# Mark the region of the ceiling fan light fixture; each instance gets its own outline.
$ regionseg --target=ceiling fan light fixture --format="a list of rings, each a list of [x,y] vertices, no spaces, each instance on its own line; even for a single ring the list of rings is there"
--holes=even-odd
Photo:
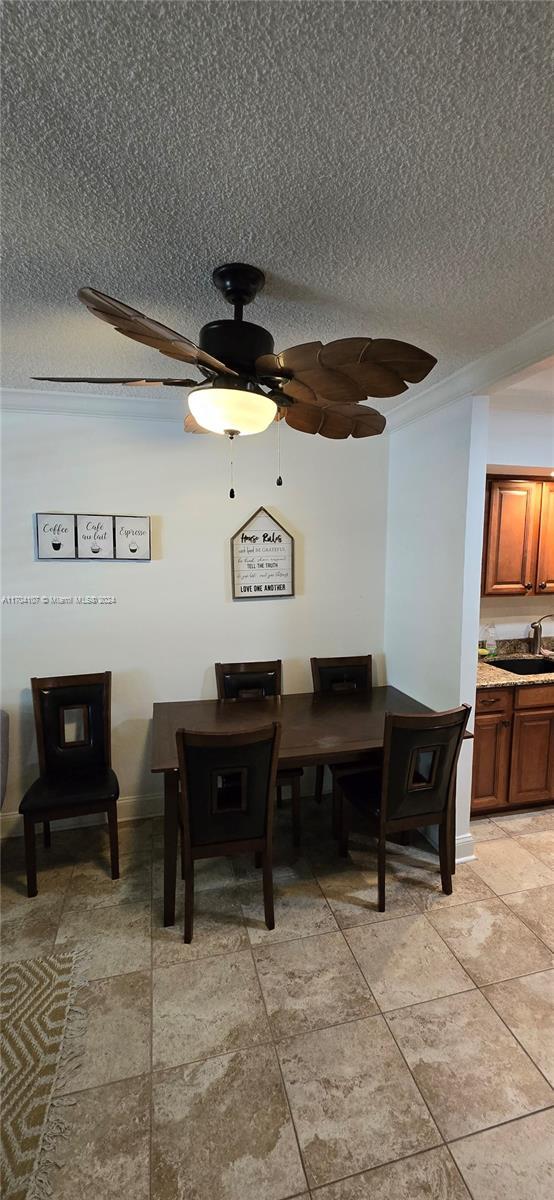
[[[202,386],[191,390],[188,397],[189,410],[199,425],[205,430],[222,435],[251,435],[265,431],[276,417],[276,404],[263,392],[247,388],[243,380],[238,385],[234,382],[221,387],[218,380],[215,385]]]

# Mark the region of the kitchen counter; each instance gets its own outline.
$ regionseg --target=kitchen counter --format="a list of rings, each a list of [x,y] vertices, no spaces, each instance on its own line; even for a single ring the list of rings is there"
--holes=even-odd
[[[477,669],[477,688],[510,687],[516,686],[520,687],[535,686],[541,684],[554,684],[554,658],[552,664],[552,671],[526,675],[517,674],[506,669],[502,669],[492,665],[486,661],[479,661]],[[516,658],[527,658],[532,660],[533,656],[529,654],[517,654]]]

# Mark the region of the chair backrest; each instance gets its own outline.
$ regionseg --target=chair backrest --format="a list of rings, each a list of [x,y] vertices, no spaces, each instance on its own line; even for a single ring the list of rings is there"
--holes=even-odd
[[[368,693],[372,686],[372,655],[363,656],[323,658],[311,657],[311,664],[314,692],[326,694],[341,694],[355,692]]]
[[[268,696],[281,696],[282,665],[281,660],[245,663],[215,663],[217,690],[219,699],[251,699]]]
[[[246,841],[271,836],[274,797],[281,726],[276,722],[267,726],[240,733],[223,734],[205,734],[181,729],[176,732],[181,788],[180,795],[185,839],[190,846]]]
[[[440,816],[444,814],[452,794],[458,758],[471,709],[467,704],[445,712],[416,715],[386,714],[384,735],[382,801],[381,813],[383,822],[418,816]]]
[[[35,678],[31,680],[40,771],[41,775],[50,777],[80,770],[87,770],[111,765],[111,671],[104,673],[47,678]]]

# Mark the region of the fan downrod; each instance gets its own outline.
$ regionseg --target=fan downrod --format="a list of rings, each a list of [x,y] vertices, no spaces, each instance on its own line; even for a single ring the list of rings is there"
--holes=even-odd
[[[235,319],[241,320],[243,307],[253,301],[265,283],[265,275],[260,269],[251,265],[242,263],[232,263],[219,266],[213,271],[212,278],[215,286],[229,303],[235,307]]]

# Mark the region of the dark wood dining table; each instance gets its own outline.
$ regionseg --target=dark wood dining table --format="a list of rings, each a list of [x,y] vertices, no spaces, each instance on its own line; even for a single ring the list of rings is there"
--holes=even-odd
[[[278,768],[361,761],[370,750],[383,746],[385,715],[388,711],[401,714],[425,713],[431,710],[410,696],[391,686],[373,687],[369,694],[345,693],[328,696],[304,693],[245,700],[209,700],[155,703],[153,707],[152,760],[151,771],[164,774],[164,926],[174,924],[177,858],[179,777],[175,734],[179,728],[210,733],[238,732],[275,721],[282,723]]]

